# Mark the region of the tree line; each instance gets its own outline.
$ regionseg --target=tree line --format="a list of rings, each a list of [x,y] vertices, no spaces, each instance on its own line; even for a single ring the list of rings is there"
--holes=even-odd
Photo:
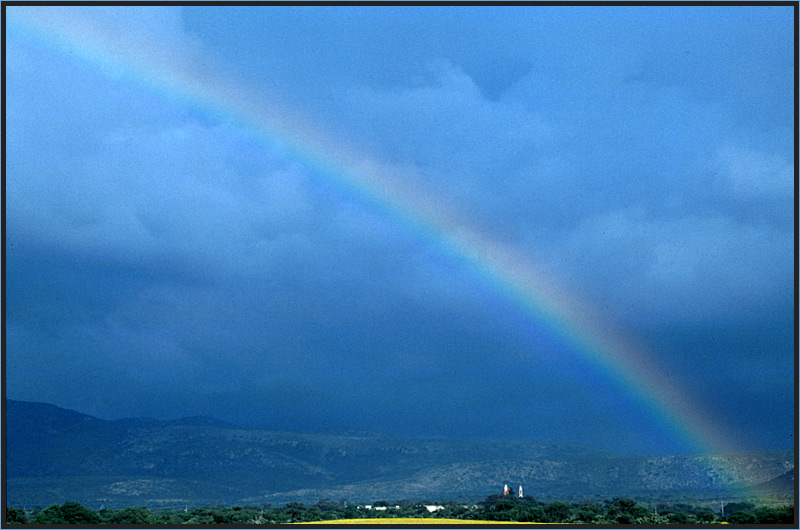
[[[145,507],[129,507],[116,510],[110,509],[91,510],[77,502],[68,502],[30,511],[12,507],[6,509],[5,520],[7,524],[95,524],[135,525],[182,524],[196,525],[217,524],[275,524],[361,518],[451,518],[467,520],[511,521],[522,522],[655,525],[666,524],[697,524],[723,522],[738,524],[791,524],[795,522],[793,506],[756,506],[748,502],[730,503],[718,512],[684,503],[655,505],[652,510],[629,498],[621,498],[595,503],[540,502],[532,498],[492,495],[481,503],[465,505],[454,502],[439,503],[402,501],[392,504],[380,501],[371,508],[350,504],[345,499],[335,502],[327,498],[309,506],[299,502],[290,502],[281,506],[209,506],[182,510],[158,509],[152,511]],[[426,506],[442,506],[431,513]],[[374,507],[387,507],[380,511]]]

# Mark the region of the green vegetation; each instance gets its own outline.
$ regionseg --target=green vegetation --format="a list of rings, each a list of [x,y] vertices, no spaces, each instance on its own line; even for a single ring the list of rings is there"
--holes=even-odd
[[[350,504],[343,500],[336,502],[324,499],[312,505],[294,502],[279,506],[215,506],[178,510],[161,510],[151,511],[144,507],[129,507],[117,510],[103,509],[95,512],[76,502],[69,502],[30,512],[12,507],[6,509],[6,524],[113,524],[117,525],[160,524],[186,524],[193,525],[216,524],[278,524],[346,519],[384,519],[421,518],[442,519],[556,523],[659,525],[664,524],[694,524],[726,522],[736,524],[794,524],[794,510],[792,506],[758,507],[748,503],[731,503],[722,515],[706,508],[683,503],[672,505],[660,504],[650,509],[629,498],[622,498],[591,504],[570,504],[558,501],[543,503],[532,498],[492,495],[479,504],[462,505],[451,501],[442,503],[401,501],[394,503],[379,501],[369,508]],[[431,513],[426,506],[442,506]]]

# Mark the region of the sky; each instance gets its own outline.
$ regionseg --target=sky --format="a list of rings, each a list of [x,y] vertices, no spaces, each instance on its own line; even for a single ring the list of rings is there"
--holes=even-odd
[[[246,426],[293,431],[358,430],[393,436],[469,439],[518,439],[578,443],[638,454],[690,453],[716,432],[711,449],[765,450],[794,448],[794,257],[793,12],[791,7],[152,7],[6,7],[6,392],[9,399],[47,402],[103,418],[213,416]]]

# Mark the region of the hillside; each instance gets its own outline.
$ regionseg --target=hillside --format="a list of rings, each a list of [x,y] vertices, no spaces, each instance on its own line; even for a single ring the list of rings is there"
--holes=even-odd
[[[633,495],[732,495],[744,488],[769,483],[771,494],[791,494],[794,455],[790,451],[713,455],[683,455],[656,457],[626,457],[604,450],[569,445],[508,441],[405,440],[360,433],[330,434],[304,434],[242,428],[212,418],[190,418],[172,421],[133,419],[108,421],[45,404],[7,400],[7,440],[8,504],[12,505],[43,506],[73,498],[90,506],[213,504],[278,503],[292,500],[315,501],[325,497],[358,501],[435,498],[482,498],[497,491],[504,483],[523,484],[528,495],[544,498]]]

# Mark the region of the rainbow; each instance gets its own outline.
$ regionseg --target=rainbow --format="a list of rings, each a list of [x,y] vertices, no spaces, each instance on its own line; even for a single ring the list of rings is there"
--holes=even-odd
[[[618,333],[596,313],[542,275],[528,257],[472,227],[469,222],[434,199],[422,196],[405,183],[411,175],[408,171],[376,162],[335,138],[307,125],[280,106],[265,101],[263,93],[254,91],[217,71],[198,66],[190,50],[165,50],[153,45],[143,45],[133,34],[111,30],[86,13],[98,8],[7,6],[8,22],[18,31],[44,45],[76,55],[115,77],[129,78],[176,99],[224,116],[266,140],[284,146],[297,159],[420,237],[434,242],[443,253],[460,262],[539,323],[543,323],[595,367],[614,380],[675,436],[684,441],[691,451],[724,453],[738,450],[733,438],[724,433],[711,418],[659,369],[644,351]]]

